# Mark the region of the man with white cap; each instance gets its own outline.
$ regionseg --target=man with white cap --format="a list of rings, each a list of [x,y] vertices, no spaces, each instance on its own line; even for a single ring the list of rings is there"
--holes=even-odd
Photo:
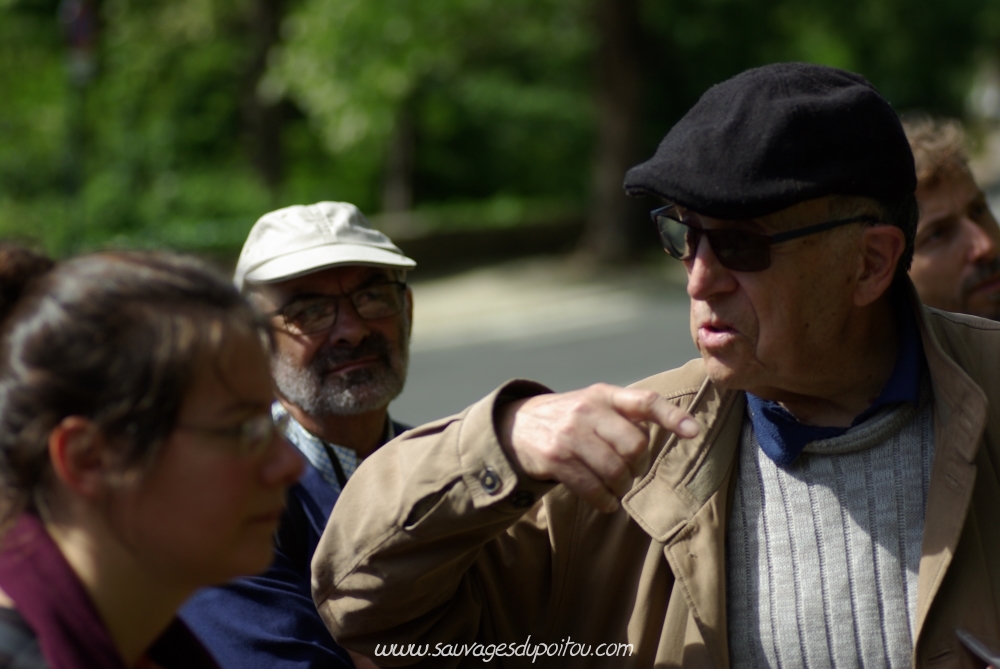
[[[323,202],[312,205],[287,207],[262,216],[252,228],[236,266],[234,283],[274,325],[275,341],[272,364],[277,396],[272,411],[276,421],[287,424],[286,435],[307,460],[306,472],[289,493],[288,506],[276,536],[275,562],[265,574],[201,592],[182,610],[183,617],[214,654],[222,667],[236,669],[353,666],[349,654],[335,643],[319,617],[310,595],[310,560],[340,491],[361,460],[405,428],[389,419],[387,406],[401,391],[405,382],[413,298],[405,283],[406,271],[415,266],[383,233],[373,230],[354,204]]]

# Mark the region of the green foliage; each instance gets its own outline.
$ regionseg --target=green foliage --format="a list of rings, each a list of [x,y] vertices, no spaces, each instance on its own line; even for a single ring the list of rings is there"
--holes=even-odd
[[[268,191],[248,162],[241,108],[253,90],[247,75],[252,45],[246,34],[252,8],[248,0],[105,0],[101,4],[101,26],[96,76],[83,93],[68,83],[55,1],[9,0],[0,10],[0,86],[13,93],[0,109],[0,236],[35,237],[56,254],[107,245],[140,246],[167,244],[195,250],[237,249],[253,221],[264,211],[305,199],[327,199],[338,194],[318,175],[350,172],[347,164],[330,169],[330,159],[311,138],[299,137],[306,122],[300,115],[288,123],[288,144],[298,148],[291,176],[308,175],[289,183],[288,193]],[[72,137],[76,124],[84,131],[74,161]],[[72,170],[81,182],[74,193]],[[347,195],[368,192],[364,186]]]
[[[63,99],[65,84],[62,55],[57,35],[45,23],[53,20],[44,7],[29,6],[17,14],[0,5],[0,81],[0,88],[3,92],[4,101],[0,109],[0,181],[3,185],[1,198],[31,198],[58,188],[60,183],[60,163],[62,155],[61,133],[65,125]]]
[[[1000,30],[989,36],[976,18],[995,15],[998,9],[992,0],[957,0],[947,3],[926,0],[674,0],[668,3],[646,2],[644,19],[654,46],[649,59],[654,79],[663,85],[651,87],[651,135],[657,137],[710,85],[748,68],[782,60],[815,62],[860,72],[876,85],[900,111],[919,109],[938,114],[960,116],[976,62],[1000,47]]]
[[[592,40],[581,0],[332,0],[307,0],[287,22],[286,42],[275,55],[274,65],[263,87],[271,96],[289,95],[317,126],[329,151],[337,156],[359,148],[374,156],[385,156],[401,113],[412,114],[417,128],[417,197],[434,200],[461,197],[486,197],[498,191],[528,195],[558,193],[580,197],[586,192],[580,175],[564,165],[586,163],[593,120],[589,102],[588,56]],[[373,185],[377,184],[382,160],[363,164]]]
[[[255,17],[263,0],[99,0],[100,22],[96,75],[83,94],[67,80],[66,53],[57,18],[58,0],[0,0],[0,236],[33,237],[58,254],[103,245],[161,245],[231,254],[261,212],[294,203],[331,199],[351,200],[369,212],[378,211],[387,155],[406,119],[413,124],[413,182],[418,218],[431,226],[522,224],[581,212],[588,196],[595,126],[593,63],[600,31],[592,20],[593,0],[287,0],[289,12],[263,78],[257,80]],[[1000,57],[1000,2],[983,0],[645,0],[642,15],[646,114],[642,152],[651,153],[662,135],[708,86],[751,66],[782,60],[807,60],[848,68],[865,74],[901,110],[920,108],[936,113],[960,115],[975,66],[984,59]],[[285,157],[282,183],[269,189],[250,159],[253,132],[246,109],[253,100],[280,105],[285,115],[279,140]]]

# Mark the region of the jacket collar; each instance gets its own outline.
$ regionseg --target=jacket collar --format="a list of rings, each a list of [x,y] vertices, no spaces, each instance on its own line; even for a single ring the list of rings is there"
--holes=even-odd
[[[975,462],[987,420],[988,402],[985,394],[964,369],[973,369],[978,362],[965,340],[954,336],[955,329],[944,327],[945,322],[962,322],[971,318],[930,309],[921,304],[912,283],[907,281],[909,296],[914,305],[924,347],[934,398],[934,426],[935,454],[928,493],[918,583],[915,642],[919,642],[932,603],[941,586],[950,565],[964,527],[973,492],[976,476]]]
[[[745,396],[743,392],[722,390],[713,384],[705,377],[699,390],[686,408],[700,424],[702,429],[696,437],[686,440],[659,430],[652,439],[666,440],[649,471],[622,500],[623,506],[636,522],[655,540],[665,542],[678,533],[718,489],[729,469],[739,441],[739,431],[745,406]]]

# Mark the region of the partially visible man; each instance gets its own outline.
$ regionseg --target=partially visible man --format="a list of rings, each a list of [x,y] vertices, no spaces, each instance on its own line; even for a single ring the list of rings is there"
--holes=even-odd
[[[914,154],[918,185],[916,193],[920,209],[914,257],[910,275],[923,302],[931,307],[1000,320],[1000,230],[983,193],[969,169],[963,129],[958,122],[920,118],[904,121],[904,129]]]
[[[352,666],[352,659],[331,637],[319,617],[310,594],[310,560],[339,493],[362,460],[406,427],[389,420],[388,404],[402,391],[406,376],[413,298],[405,283],[406,271],[416,265],[383,234],[371,228],[354,204],[325,202],[308,206],[293,206],[264,215],[253,227],[244,246],[235,271],[234,282],[273,324],[275,335],[272,365],[277,397],[271,413],[308,462],[302,478],[289,492],[288,506],[276,536],[275,562],[265,574],[198,593],[181,614],[225,669],[295,669]]]

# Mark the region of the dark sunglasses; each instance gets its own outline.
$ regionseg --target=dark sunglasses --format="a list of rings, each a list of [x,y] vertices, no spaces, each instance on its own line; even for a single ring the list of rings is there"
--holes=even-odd
[[[768,268],[771,261],[770,249],[771,245],[821,232],[852,223],[879,223],[878,219],[871,216],[860,216],[830,221],[786,232],[770,235],[739,229],[705,229],[681,220],[675,204],[651,211],[651,218],[656,225],[665,251],[671,256],[680,260],[691,260],[697,252],[699,241],[703,235],[707,238],[713,252],[722,266],[735,271],[760,271]]]

